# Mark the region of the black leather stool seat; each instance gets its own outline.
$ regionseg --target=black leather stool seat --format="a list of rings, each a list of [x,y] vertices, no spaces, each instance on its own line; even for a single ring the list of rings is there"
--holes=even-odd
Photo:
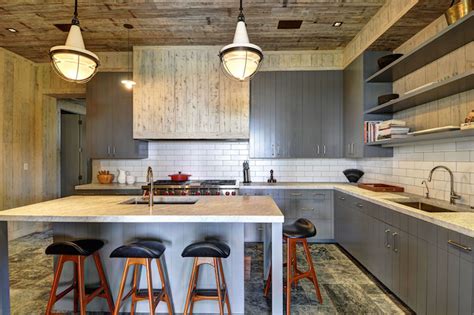
[[[223,258],[227,258],[230,254],[230,247],[226,244],[222,242],[216,241],[202,241],[191,244],[184,249],[181,255],[183,257],[206,257]]]
[[[317,232],[315,227],[313,223],[307,219],[301,218],[294,222],[283,226],[283,235],[288,238],[309,238],[315,236]]]
[[[45,251],[46,255],[60,255],[83,256],[88,256],[99,250],[104,246],[104,242],[100,240],[94,239],[81,239],[83,240],[65,241],[55,242],[47,247]]]
[[[166,248],[163,244],[157,241],[138,241],[130,244],[124,245],[117,248],[110,254],[110,257],[115,258],[146,258],[157,259],[161,257],[164,252]]]

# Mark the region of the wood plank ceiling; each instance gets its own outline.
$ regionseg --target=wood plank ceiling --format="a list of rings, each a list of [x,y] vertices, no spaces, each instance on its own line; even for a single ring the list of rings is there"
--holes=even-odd
[[[87,48],[95,52],[108,51],[127,51],[127,31],[122,27],[125,22],[135,26],[130,35],[132,45],[226,45],[232,40],[237,18],[239,0],[173,0],[161,1],[140,0],[134,1],[112,0],[79,0],[79,16]],[[251,41],[259,45],[265,50],[342,49],[352,39],[383,4],[386,0],[244,0],[244,9]],[[0,46],[19,54],[36,62],[47,61],[47,56],[50,46],[64,44],[66,34],[56,28],[53,24],[71,22],[74,0],[0,0]],[[303,20],[301,29],[279,30],[277,26],[279,20]],[[344,21],[343,26],[339,28],[331,27],[334,21]],[[5,29],[11,27],[17,29],[19,33],[11,33]]]

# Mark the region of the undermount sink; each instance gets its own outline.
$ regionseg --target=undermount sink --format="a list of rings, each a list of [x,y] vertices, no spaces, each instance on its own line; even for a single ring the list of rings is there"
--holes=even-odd
[[[188,205],[195,204],[198,200],[198,198],[192,197],[183,196],[183,197],[179,196],[165,197],[161,196],[159,197],[155,196],[153,200],[153,204],[179,205]],[[124,204],[136,204],[138,205],[149,204],[149,199],[141,197],[136,197],[138,198],[132,198],[121,203]]]
[[[397,202],[397,203],[420,210],[427,212],[433,213],[440,212],[456,212],[456,211],[440,207],[422,202],[416,201],[412,201],[408,202]]]

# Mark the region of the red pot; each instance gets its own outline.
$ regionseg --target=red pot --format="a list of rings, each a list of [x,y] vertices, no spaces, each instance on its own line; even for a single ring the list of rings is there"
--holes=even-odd
[[[167,175],[171,178],[172,181],[181,182],[187,181],[190,179],[188,178],[192,176],[193,175],[183,174],[180,172],[178,172],[178,174]]]

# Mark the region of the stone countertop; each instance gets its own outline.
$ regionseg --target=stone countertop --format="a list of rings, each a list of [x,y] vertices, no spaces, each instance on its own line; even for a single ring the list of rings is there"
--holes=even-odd
[[[375,192],[368,190],[359,188],[356,184],[342,183],[313,183],[282,182],[274,184],[262,183],[241,184],[240,189],[329,189],[333,189],[379,205],[409,216],[432,223],[445,228],[450,229],[474,238],[474,210],[467,206],[461,205],[452,206],[446,201],[439,201],[432,199],[425,202],[436,204],[443,207],[457,211],[458,212],[450,212],[432,213],[416,209],[393,202],[402,200],[416,200],[425,201],[424,198],[416,195],[404,193]]]
[[[194,204],[155,204],[151,213],[148,204],[123,204],[128,200],[136,198],[129,196],[72,196],[2,211],[0,211],[0,221],[62,222],[100,222],[113,223],[117,222],[130,223],[175,222],[201,222],[242,223],[280,223],[284,222],[284,216],[271,197],[263,196],[237,196],[231,197],[207,196],[195,197],[198,201]]]
[[[146,185],[146,183],[138,182],[134,184],[130,185],[126,184],[121,184],[114,182],[115,183],[108,184],[92,183],[79,185],[75,186],[75,190],[137,190],[141,191],[143,185]]]

